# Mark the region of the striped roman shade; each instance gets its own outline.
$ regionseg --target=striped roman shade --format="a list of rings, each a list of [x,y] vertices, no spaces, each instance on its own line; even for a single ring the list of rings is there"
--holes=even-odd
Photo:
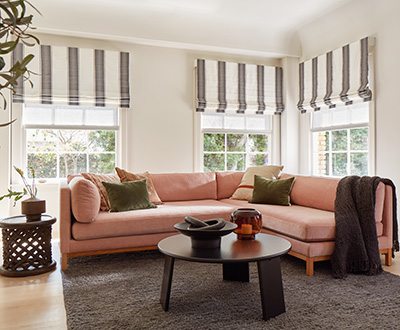
[[[129,108],[130,104],[129,71],[129,53],[123,52],[67,47],[40,45],[42,46],[29,48],[29,53],[36,55],[29,65],[29,70],[33,72],[31,76],[32,89],[28,80],[24,82],[20,79],[13,95],[13,102],[24,103],[58,104],[79,106],[117,107]],[[25,49],[20,44],[13,54],[14,62],[23,58]]]
[[[299,64],[299,97],[298,108],[302,113],[319,110],[322,108],[333,108],[337,105],[348,105],[360,101],[369,101],[372,97],[372,93],[369,87],[369,68],[368,63],[369,45],[372,39],[367,37],[356,42],[346,45],[341,48],[331,51],[325,54]]]
[[[282,68],[259,65],[197,59],[197,71],[196,88],[197,98],[196,111],[201,112],[207,111],[216,112],[271,114],[279,114],[284,110],[282,90]]]

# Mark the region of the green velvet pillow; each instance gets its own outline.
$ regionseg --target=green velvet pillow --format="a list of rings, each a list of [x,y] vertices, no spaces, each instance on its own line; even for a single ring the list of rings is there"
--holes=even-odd
[[[110,212],[118,212],[141,209],[156,208],[156,206],[150,202],[148,190],[147,191],[146,179],[142,180],[127,182],[118,183],[102,182],[102,183],[106,189],[108,197],[110,204]]]
[[[295,177],[287,178],[289,179],[273,180],[267,179],[257,175],[254,175],[254,184],[253,195],[252,199],[249,203],[270,204],[281,205],[286,206],[290,206],[290,194]]]

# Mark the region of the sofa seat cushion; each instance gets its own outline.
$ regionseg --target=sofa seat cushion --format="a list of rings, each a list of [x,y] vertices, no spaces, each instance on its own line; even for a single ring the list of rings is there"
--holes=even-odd
[[[151,174],[152,181],[160,199],[164,202],[183,201],[198,200],[217,199],[217,184],[215,172],[210,172],[204,173],[201,172],[197,173],[179,173],[157,174]]]
[[[72,226],[72,235],[75,240],[82,240],[127,236],[175,232],[174,224],[184,221],[184,217],[188,215],[195,217],[202,220],[217,218],[230,219],[230,215],[236,207],[233,205],[225,204],[215,200],[191,200],[193,201],[175,202],[166,202],[155,209],[147,209],[130,211],[115,213],[101,212],[97,215],[96,220],[89,225],[84,223],[74,222]]]
[[[334,212],[322,210],[296,205],[286,206],[258,204],[250,204],[244,201],[222,200],[227,203],[233,203],[238,207],[254,207],[262,213],[263,221],[263,227],[278,233],[284,234],[299,240],[307,242],[330,241],[335,239],[335,221]],[[383,227],[382,222],[376,221],[378,237],[382,235]]]

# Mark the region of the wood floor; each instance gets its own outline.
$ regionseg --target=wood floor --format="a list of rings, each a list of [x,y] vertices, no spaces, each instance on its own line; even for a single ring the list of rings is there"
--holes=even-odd
[[[57,268],[53,272],[40,275],[22,278],[15,278],[0,276],[0,330],[50,329],[66,330],[66,315],[64,307],[61,276],[60,271],[61,267],[58,243],[53,243],[53,257],[57,262]],[[388,267],[384,266],[384,270],[400,275],[400,253],[397,253],[392,266]],[[381,262],[384,263],[383,257]]]
[[[0,276],[0,328],[1,330],[48,329],[66,330],[66,315],[64,307],[62,284],[60,271],[61,267],[58,243],[53,243],[52,249],[53,255],[53,259],[57,261],[57,269],[49,273],[34,276],[17,278]]]

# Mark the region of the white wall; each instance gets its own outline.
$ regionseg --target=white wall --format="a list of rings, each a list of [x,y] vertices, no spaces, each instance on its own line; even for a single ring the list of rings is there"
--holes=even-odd
[[[287,58],[282,59],[283,72],[284,76],[283,80],[284,84],[284,99],[285,109],[281,116],[281,164],[284,165],[284,171],[287,173],[291,173],[295,174],[300,173],[299,163],[300,159],[299,120],[300,115],[297,106],[299,91],[298,85],[299,75],[299,62],[298,58]]]
[[[319,55],[348,43],[358,40],[366,36],[376,36],[375,55],[375,83],[374,98],[376,113],[376,175],[391,178],[400,187],[400,173],[399,169],[400,155],[397,151],[397,144],[400,139],[400,114],[397,97],[399,86],[398,79],[400,71],[400,40],[398,36],[400,29],[400,21],[398,17],[400,10],[400,0],[354,0],[347,5],[315,21],[299,30],[299,35],[302,45],[303,58],[307,59]],[[305,165],[309,159],[301,158],[301,164]],[[303,140],[306,133],[303,128],[301,133]]]
[[[9,143],[8,145],[9,137],[9,127],[0,127],[0,185],[1,189],[0,191],[0,195],[7,194],[7,188],[9,184],[9,179],[8,175],[9,171]],[[8,201],[4,200],[0,203],[0,219],[8,215],[7,210]],[[9,111],[0,110],[0,123],[5,123],[9,121]]]

